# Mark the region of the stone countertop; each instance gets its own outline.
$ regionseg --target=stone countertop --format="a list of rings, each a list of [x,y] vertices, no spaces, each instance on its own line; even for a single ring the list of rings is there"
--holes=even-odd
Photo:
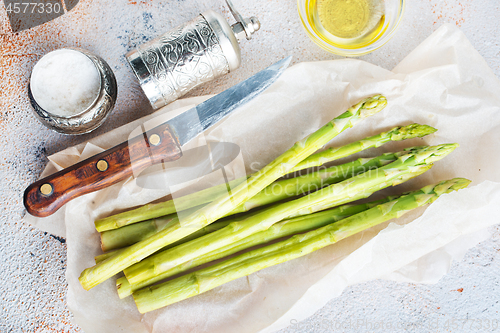
[[[221,1],[209,0],[160,1],[152,0],[129,0],[101,1],[82,0],[64,15],[37,27],[16,33],[12,33],[4,4],[0,5],[0,128],[3,134],[0,138],[1,209],[0,238],[0,332],[83,332],[76,324],[71,323],[72,316],[65,304],[66,284],[64,275],[66,266],[66,245],[64,239],[38,230],[21,221],[25,211],[21,202],[24,189],[37,178],[47,162],[47,156],[148,114],[151,110],[123,56],[130,49],[194,17],[207,9],[213,9],[229,19],[230,14]],[[341,296],[334,299],[307,320],[293,323],[282,332],[487,332],[500,330],[500,284],[500,228],[492,228],[492,237],[467,252],[463,260],[452,265],[449,273],[436,285],[420,285],[377,280],[347,288]],[[26,87],[30,70],[42,55],[54,49],[67,46],[82,47],[102,56],[109,63],[116,75],[120,88],[115,111],[101,128],[88,135],[72,137],[51,132],[36,120],[27,101]],[[500,8],[497,0],[427,0],[408,1],[404,18],[394,38],[379,50],[359,58],[390,70],[444,22],[458,25],[496,74],[500,76],[500,25],[497,18]],[[283,57],[293,55],[293,63],[341,58],[323,51],[308,39],[299,22],[295,0],[233,1],[243,15],[256,15],[263,26],[253,39],[242,43],[242,64],[239,69],[192,92],[190,96],[218,93]]]

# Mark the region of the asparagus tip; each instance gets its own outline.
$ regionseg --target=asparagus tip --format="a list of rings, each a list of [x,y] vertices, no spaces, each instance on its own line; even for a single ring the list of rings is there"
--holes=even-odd
[[[444,193],[448,193],[462,189],[467,187],[471,182],[470,180],[463,178],[454,178],[452,179],[443,181],[433,186],[432,191],[438,195],[438,196],[444,194]]]
[[[443,144],[435,146],[436,147],[438,148],[441,154],[442,155],[446,155],[450,153],[460,146],[459,145],[458,143],[449,143],[447,144]]]
[[[431,134],[437,131],[437,129],[428,125],[423,125],[415,123],[406,126],[402,126],[394,128],[391,132],[391,141],[398,141],[415,138],[419,137],[423,137],[427,135]]]
[[[417,161],[427,163],[427,164],[435,162],[442,159],[453,151],[458,147],[459,147],[458,143],[451,143],[447,144],[442,144],[434,146],[425,147],[410,151],[409,154],[413,153]]]
[[[359,104],[358,105],[360,108],[360,116],[363,117],[367,117],[373,115],[377,113],[384,108],[387,104],[387,100],[385,96],[381,95],[376,95],[365,99]],[[356,108],[356,106],[353,107]]]
[[[452,179],[454,182],[454,183],[450,188],[454,190],[457,190],[465,188],[471,183],[471,180],[464,178],[456,178]]]

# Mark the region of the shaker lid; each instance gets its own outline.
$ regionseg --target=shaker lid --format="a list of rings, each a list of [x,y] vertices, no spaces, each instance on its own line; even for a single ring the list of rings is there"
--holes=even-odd
[[[230,71],[237,69],[240,65],[241,61],[241,56],[239,42],[244,39],[251,39],[252,34],[260,29],[260,22],[256,17],[244,18],[239,14],[230,0],[226,0],[227,5],[229,6],[230,10],[237,22],[230,26],[226,20],[219,14],[211,10],[209,10],[201,14],[219,38],[219,44],[228,63]]]
[[[225,0],[233,16],[237,22],[231,26],[232,29],[239,42],[245,38],[250,41],[252,34],[260,29],[260,23],[258,19],[254,16],[247,18],[243,18],[241,14],[236,10],[231,0]]]

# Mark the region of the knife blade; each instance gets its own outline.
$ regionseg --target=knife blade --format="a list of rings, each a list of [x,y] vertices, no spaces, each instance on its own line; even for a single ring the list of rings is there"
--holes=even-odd
[[[84,194],[99,190],[122,181],[156,163],[175,161],[183,155],[181,147],[201,133],[231,113],[241,105],[246,103],[266,89],[278,78],[290,63],[291,57],[283,59],[223,92],[188,110],[162,124],[112,148],[31,184],[24,192],[24,204],[29,214],[39,217],[44,217],[52,214],[69,201]]]

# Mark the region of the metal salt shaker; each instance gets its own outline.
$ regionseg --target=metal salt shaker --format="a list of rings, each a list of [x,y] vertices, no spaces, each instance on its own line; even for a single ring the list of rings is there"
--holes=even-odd
[[[210,10],[203,13],[191,21],[172,30],[128,53],[126,57],[138,79],[142,88],[154,109],[162,107],[179,98],[194,88],[238,68],[241,62],[239,43],[244,38],[251,39],[252,34],[260,28],[260,22],[254,17],[244,19],[234,8],[230,0],[225,0],[237,22],[231,26],[227,22],[222,16],[215,12]]]
[[[39,105],[33,96],[31,88],[31,83],[28,84],[28,96],[36,117],[47,127],[59,133],[71,135],[76,135],[88,133],[98,128],[107,118],[113,110],[117,97],[117,84],[115,76],[112,70],[106,61],[100,57],[86,50],[78,48],[68,47],[68,49],[82,53],[90,59],[95,66],[100,76],[100,90],[98,95],[91,105],[85,110],[77,114],[68,117],[55,115],[44,109]]]

